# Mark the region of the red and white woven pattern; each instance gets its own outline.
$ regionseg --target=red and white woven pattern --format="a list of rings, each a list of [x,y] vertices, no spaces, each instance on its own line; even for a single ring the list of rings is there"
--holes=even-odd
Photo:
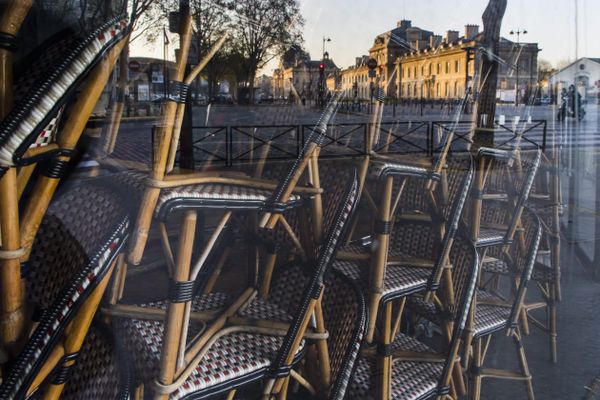
[[[169,397],[173,399],[179,399],[191,393],[204,390],[208,390],[212,387],[254,373],[267,372],[283,341],[283,337],[272,336],[244,333],[232,333],[221,338],[213,345],[187,381]],[[131,350],[134,365],[139,376],[145,383],[149,383],[157,377],[163,333],[163,322],[156,321],[124,320],[119,322],[120,328],[124,334],[128,346]]]
[[[406,266],[387,266],[385,274],[383,292],[383,296],[392,296],[409,294],[420,290],[424,288],[431,273],[431,269]],[[369,280],[369,273],[370,269],[368,263],[363,263],[352,261],[335,261],[334,268],[350,278],[358,282],[366,291]]]
[[[43,352],[46,352],[50,342],[55,336],[58,331],[64,329],[64,320],[70,313],[74,306],[79,304],[80,299],[88,294],[88,290],[96,283],[97,278],[107,266],[107,262],[114,254],[126,237],[129,225],[128,221],[124,221],[116,232],[111,241],[97,257],[92,260],[93,264],[85,277],[80,281],[78,286],[71,291],[69,297],[62,301],[62,306],[55,310],[49,310],[54,316],[52,321],[43,321],[47,327],[44,331],[38,330],[34,333],[35,339],[28,345],[36,347],[26,349],[25,353],[28,355],[27,360],[23,360],[24,364],[18,366],[18,377],[10,387],[8,398],[12,398],[18,390],[20,390],[23,383],[39,360]],[[0,392],[0,398],[4,393]],[[41,333],[41,337],[36,336]],[[37,329],[41,329],[41,325]]]
[[[48,81],[39,84],[46,88],[43,94],[32,104],[28,104],[29,96],[24,96],[25,103],[17,104],[14,112],[8,115],[2,127],[7,130],[0,133],[3,139],[0,146],[0,166],[13,166],[15,152],[32,134],[59,103],[63,101],[63,97],[88,69],[96,62],[99,55],[115,43],[115,37],[126,31],[128,27],[126,20],[120,20],[96,34],[94,38],[87,41],[85,46],[75,56],[66,54],[64,58],[73,57],[72,61],[68,67],[58,73],[49,74]],[[38,87],[33,87],[31,91],[37,91]]]
[[[64,106],[58,113],[39,134],[36,140],[29,148],[35,148],[42,147],[46,146],[55,141],[56,136],[58,127],[64,108]]]
[[[394,361],[392,365],[391,399],[413,400],[429,398],[438,392],[438,388],[444,367],[444,363],[415,362]],[[378,385],[378,378],[374,361],[363,358],[359,360],[353,381],[349,385],[347,399],[373,399],[374,385]],[[393,344],[394,350],[400,350],[420,352],[434,352],[430,348],[413,338],[399,334]]]

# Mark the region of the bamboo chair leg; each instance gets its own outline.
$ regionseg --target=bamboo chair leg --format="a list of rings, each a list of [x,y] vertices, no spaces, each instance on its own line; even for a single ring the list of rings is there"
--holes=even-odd
[[[144,398],[144,386],[145,385],[141,384],[137,387],[136,388],[134,394],[134,399],[137,400],[143,400]]]
[[[530,334],[529,321],[528,322],[527,312],[525,308],[522,308],[519,316],[521,329],[522,329],[523,334],[527,336]]]
[[[532,382],[532,377],[528,365],[524,348],[522,342],[521,337],[519,332],[514,332],[513,337],[517,351],[518,356],[520,365],[523,375],[526,379],[527,391],[527,395],[529,400],[534,400],[534,394]]]
[[[281,391],[278,396],[278,399],[281,400],[285,400],[287,399],[287,395],[290,382],[290,377],[287,377],[285,380],[283,387]]]
[[[312,317],[317,302],[322,302],[323,290],[321,290],[318,299],[312,299],[308,305],[307,310],[301,323],[293,343],[288,352],[284,363],[287,365],[291,364],[293,360],[305,333],[308,325]],[[267,382],[265,391],[264,392],[267,398],[271,395],[277,395],[281,390],[286,378],[279,378],[273,381]]]
[[[458,396],[463,396],[467,394],[467,390],[464,378],[464,373],[460,362],[456,361],[453,368],[452,375],[452,381],[455,389]],[[453,397],[456,398],[458,397]]]
[[[76,319],[72,322],[67,330],[67,335],[64,345],[65,355],[75,354],[79,352],[87,335],[94,316],[110,280],[115,267],[119,260],[117,259],[113,264],[108,273],[94,290],[80,310]],[[43,398],[46,400],[58,400],[66,383],[52,383],[46,391]],[[69,368],[75,364],[76,360],[68,360],[62,365]]]
[[[121,299],[124,287],[124,284],[127,267],[125,261],[124,253],[120,253],[117,259],[114,277],[109,289],[109,304],[114,305]]]
[[[553,287],[550,287],[549,293],[548,306],[549,315],[548,316],[548,331],[550,339],[550,350],[551,360],[553,363],[557,363],[557,304],[555,296],[555,291]]]
[[[0,324],[0,348],[4,347],[8,352],[10,356],[14,356],[18,353],[19,341],[22,337],[25,328],[23,308],[23,294],[21,280],[20,256],[21,242],[19,231],[19,218],[16,168],[9,168],[0,180],[0,235],[3,255],[0,259],[0,303],[1,307]]]
[[[392,359],[392,355],[385,355],[378,355],[379,375],[377,389],[376,388],[377,394],[376,398],[382,400],[389,400],[391,391]],[[389,302],[385,304],[383,311],[384,315],[383,314],[382,347],[385,349],[389,348],[393,340],[392,335],[392,327],[393,303]]]
[[[169,302],[168,304],[160,365],[159,382],[167,385],[173,382],[177,366],[177,361],[180,351],[180,340],[182,336],[183,327],[186,325],[183,320],[187,303],[175,303]],[[188,281],[190,272],[191,261],[197,216],[194,211],[189,211],[185,213],[180,234],[176,268],[173,275],[174,282]],[[155,395],[154,399],[166,399],[168,395]]]
[[[221,273],[224,265],[231,251],[231,247],[226,247],[220,257],[212,273],[208,279],[203,289],[203,294],[207,294],[212,292]]]
[[[277,255],[275,249],[269,249],[269,250],[265,256],[265,265],[263,273],[262,282],[260,288],[259,295],[263,300],[267,300],[273,273],[274,272]],[[273,252],[269,251],[273,250]]]
[[[385,272],[389,242],[389,230],[384,229],[377,233],[378,246],[375,255],[372,260],[371,267],[370,297],[369,304],[369,320],[365,339],[367,343],[373,343],[376,321],[385,278]],[[393,177],[387,177],[382,192],[381,203],[378,213],[378,224],[385,225],[389,224],[390,216],[392,191],[393,189]]]
[[[471,382],[470,399],[473,400],[479,400],[481,396],[481,381],[482,379],[479,371],[481,368],[483,361],[481,357],[482,345],[482,341],[479,337],[475,342],[473,346],[473,354],[472,367],[470,375]]]
[[[321,339],[316,342],[317,347],[321,382],[322,380],[322,387],[326,392],[331,384],[331,367],[329,353],[326,339]],[[320,301],[318,301],[315,306],[316,326],[315,332],[320,333],[326,333],[326,328],[322,309],[322,305]]]

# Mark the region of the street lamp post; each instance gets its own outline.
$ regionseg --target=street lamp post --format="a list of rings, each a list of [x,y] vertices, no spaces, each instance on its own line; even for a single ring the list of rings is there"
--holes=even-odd
[[[325,57],[325,43],[327,42],[331,42],[331,38],[324,36],[323,35],[323,39],[322,44],[323,42],[322,51],[322,58],[324,61]]]
[[[521,34],[525,35],[529,32],[525,29],[519,29],[515,31],[511,30],[509,34],[512,35],[516,35],[517,37],[517,45],[519,49],[519,54],[517,55],[516,66],[516,84],[515,101],[515,105],[518,106],[519,102],[519,94],[520,90],[519,85],[519,73],[520,59],[519,59],[521,55],[520,53],[521,49],[520,36]]]

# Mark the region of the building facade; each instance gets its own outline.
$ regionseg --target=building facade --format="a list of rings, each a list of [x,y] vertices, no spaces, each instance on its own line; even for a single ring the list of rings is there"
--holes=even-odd
[[[445,100],[462,98],[470,83],[479,70],[479,60],[476,50],[481,47],[479,43],[482,36],[477,25],[466,25],[462,36],[456,31],[448,31],[443,38],[433,35],[428,46],[401,56],[397,59],[396,80],[397,94],[398,98],[411,99]],[[499,60],[497,97],[499,101],[514,102],[518,92],[520,103],[526,103],[537,95],[537,57],[539,49],[536,43],[516,43],[501,37],[497,55]]]
[[[549,78],[549,89],[552,93],[552,98],[560,100],[560,93],[562,89],[567,89],[571,85],[575,85],[583,100],[589,103],[600,104],[600,58],[581,58],[558,71]]]
[[[318,90],[320,78],[320,65],[324,64],[323,85],[327,84],[326,78],[331,75],[338,76],[339,70],[333,61],[329,59],[321,60],[311,60],[301,59],[286,68],[282,65],[274,71],[273,80],[273,93],[276,98],[294,98],[297,100],[303,99],[308,100],[316,100],[318,97]]]
[[[357,57],[355,61],[355,65],[341,71],[340,74],[340,88],[343,97],[351,99],[362,100],[368,99],[370,95],[370,80],[368,76],[369,70],[366,64],[370,56]]]
[[[374,79],[379,87],[383,88],[386,96],[394,96],[398,93],[397,81],[395,77],[397,73],[397,58],[414,50],[425,49],[433,36],[433,32],[424,30],[417,27],[413,27],[411,21],[407,20],[402,20],[397,23],[396,28],[376,36],[374,40],[373,45],[369,50],[369,57],[377,61],[376,75]]]

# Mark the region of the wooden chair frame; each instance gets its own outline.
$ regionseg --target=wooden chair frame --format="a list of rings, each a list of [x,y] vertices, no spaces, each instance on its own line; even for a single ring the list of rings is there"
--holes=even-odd
[[[3,239],[0,255],[1,274],[0,278],[2,306],[2,316],[0,323],[2,345],[14,356],[18,353],[26,324],[23,308],[23,296],[21,282],[20,264],[28,259],[32,243],[40,223],[59,181],[65,166],[80,137],[89,116],[103,88],[108,80],[116,59],[129,35],[125,32],[100,55],[103,59],[91,70],[84,89],[82,99],[73,106],[56,144],[51,144],[41,149],[30,149],[25,154],[31,164],[23,167],[19,172],[16,165],[6,169],[0,179],[0,204],[0,235]],[[5,26],[3,31],[10,37],[14,37],[31,5],[31,1],[12,1],[3,18]],[[43,158],[52,158],[49,171],[36,182],[31,194],[21,214],[18,205],[21,194],[31,175],[36,161]],[[0,67],[7,71],[5,76],[9,79],[3,81],[3,106],[6,114],[11,102],[10,87],[12,83],[12,59],[9,49],[0,49],[3,55]]]

